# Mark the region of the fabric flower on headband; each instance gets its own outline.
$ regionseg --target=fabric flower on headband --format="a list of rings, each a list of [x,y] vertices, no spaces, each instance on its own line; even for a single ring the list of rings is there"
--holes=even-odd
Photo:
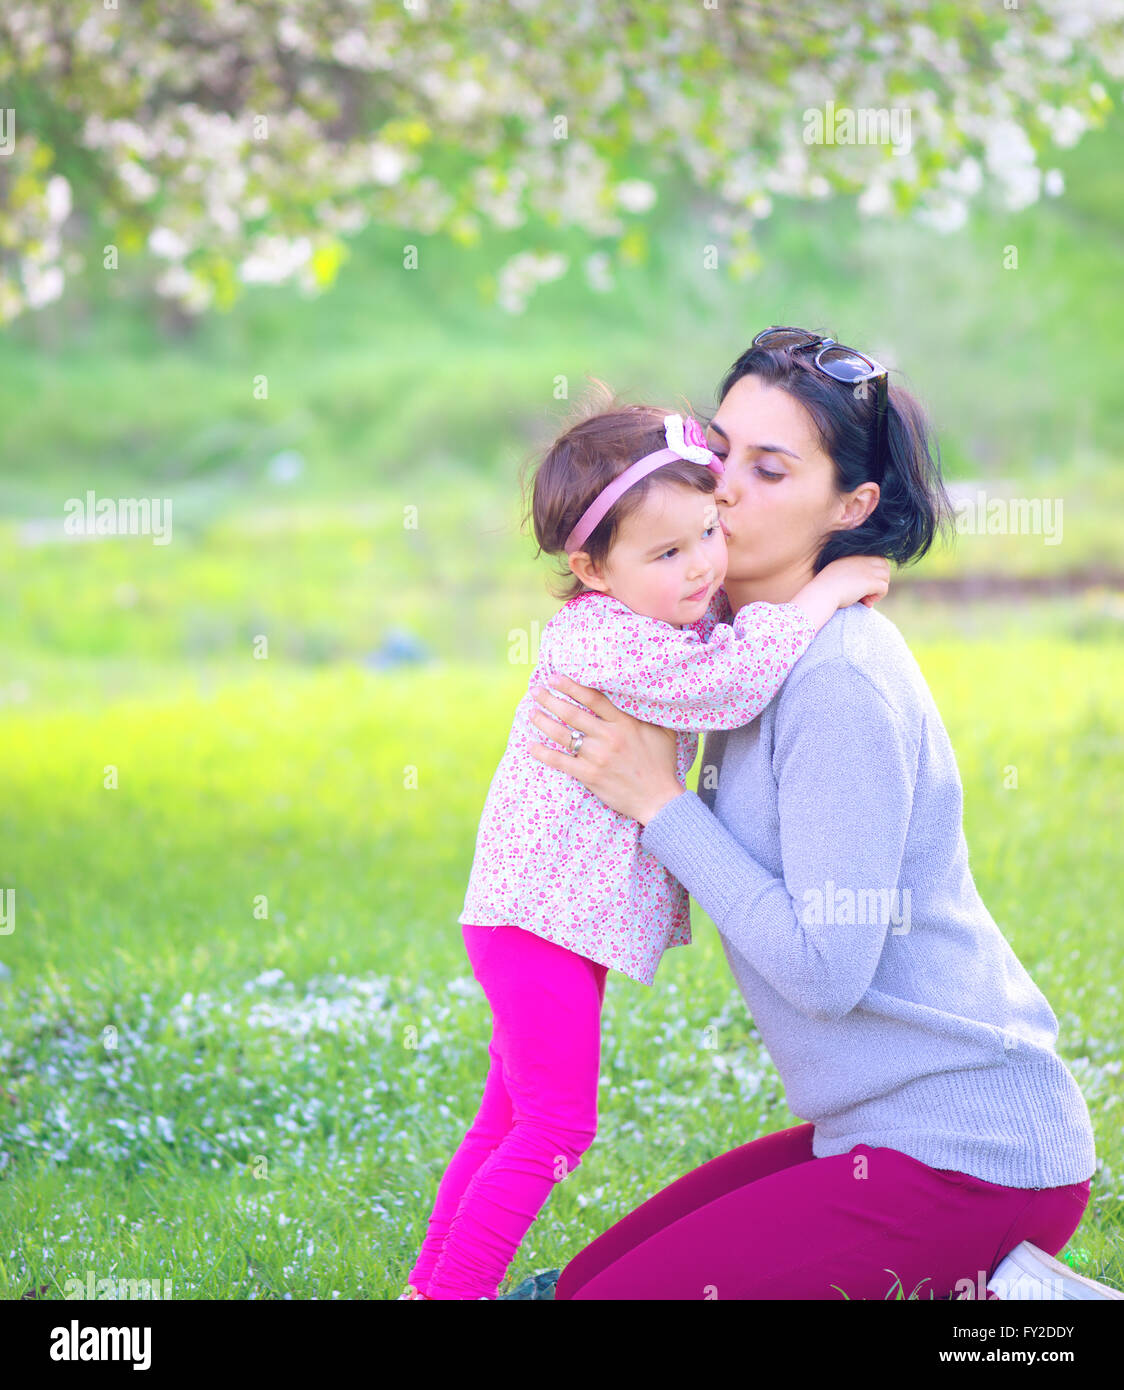
[[[680,414],[668,415],[664,420],[666,440],[669,448],[682,458],[705,466],[720,475],[724,472],[722,462],[706,445],[705,433],[698,421],[691,417],[685,420]]]

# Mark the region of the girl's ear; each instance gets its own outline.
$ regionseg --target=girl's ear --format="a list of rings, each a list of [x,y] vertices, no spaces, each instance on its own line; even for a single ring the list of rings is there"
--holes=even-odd
[[[588,588],[604,592],[608,587],[604,579],[600,576],[590,560],[588,553],[584,551],[576,551],[567,558],[572,573]]]

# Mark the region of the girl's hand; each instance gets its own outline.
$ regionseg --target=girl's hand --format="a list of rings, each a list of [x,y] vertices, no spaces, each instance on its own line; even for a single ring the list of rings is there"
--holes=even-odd
[[[838,608],[861,602],[870,607],[888,592],[890,577],[890,564],[884,557],[855,555],[833,561],[825,567],[818,578],[831,584]]]
[[[870,607],[888,591],[890,572],[889,562],[882,556],[850,556],[834,560],[800,589],[791,602],[802,609],[817,632],[829,621],[840,608],[860,602]]]
[[[550,676],[551,687],[589,707],[590,714],[538,687],[532,690],[533,699],[552,714],[536,710],[530,717],[537,730],[564,747],[570,741],[570,729],[577,729],[585,735],[579,755],[573,755],[535,742],[528,751],[541,762],[575,777],[612,809],[645,825],[657,811],[684,790],[677,777],[676,732],[637,719],[616,707],[605,695],[560,674]]]

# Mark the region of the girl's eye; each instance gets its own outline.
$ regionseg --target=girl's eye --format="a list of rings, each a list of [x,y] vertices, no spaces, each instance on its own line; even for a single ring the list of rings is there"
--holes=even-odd
[[[720,529],[717,523],[705,529],[704,535],[712,534]],[[662,559],[676,552],[677,547],[673,547],[655,558]]]

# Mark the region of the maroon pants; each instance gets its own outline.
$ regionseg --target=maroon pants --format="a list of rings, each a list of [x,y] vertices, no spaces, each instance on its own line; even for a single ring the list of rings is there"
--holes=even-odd
[[[808,1123],[756,1139],[685,1174],[595,1239],[568,1263],[557,1282],[556,1299],[619,1300],[761,1299],[798,1300],[985,1297],[985,1284],[1004,1256],[1025,1239],[1052,1255],[1062,1249],[1080,1223],[1089,1199],[1091,1179],[1068,1186],[1037,1190],[996,1185],[956,1171],[934,1169],[894,1149],[857,1145],[847,1154],[822,1158],[812,1156],[813,1125]]]

